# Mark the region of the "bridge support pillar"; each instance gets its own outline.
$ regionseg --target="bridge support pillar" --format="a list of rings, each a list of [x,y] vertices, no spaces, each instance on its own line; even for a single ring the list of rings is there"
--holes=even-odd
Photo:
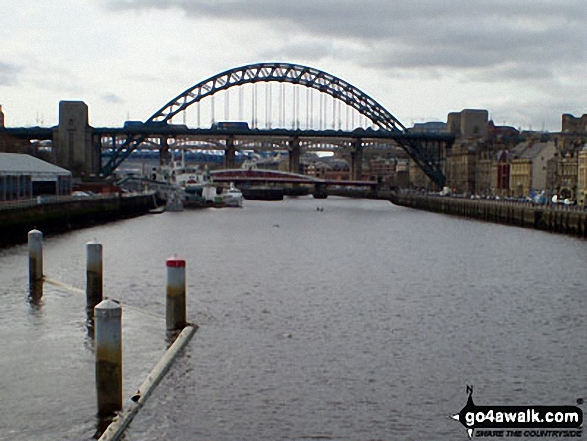
[[[224,162],[224,168],[229,169],[235,168],[236,164],[236,149],[234,143],[234,137],[231,136],[226,139],[226,144]]]
[[[294,138],[289,141],[290,148],[289,149],[289,167],[288,171],[294,173],[301,173],[300,166],[300,155],[301,153],[300,142],[298,138]]]
[[[350,180],[361,180],[362,174],[363,156],[363,152],[362,139],[358,138],[353,141],[353,149],[351,153],[351,173]]]
[[[83,101],[60,101],[59,106],[59,125],[54,129],[53,136],[54,144],[57,149],[57,161],[58,165],[71,171],[74,177],[88,176],[92,174],[99,174],[101,165],[100,162],[100,154],[94,148],[92,144],[92,130],[89,124],[88,107]]]
[[[169,163],[169,148],[168,139],[165,137],[161,137],[160,140],[159,161],[159,162],[161,166],[168,165]]]

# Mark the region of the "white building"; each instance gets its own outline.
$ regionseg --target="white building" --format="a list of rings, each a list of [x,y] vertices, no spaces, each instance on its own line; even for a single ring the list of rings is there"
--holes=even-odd
[[[69,171],[29,155],[12,153],[0,153],[0,201],[18,200],[32,198],[41,195],[67,195],[71,194],[72,175]]]

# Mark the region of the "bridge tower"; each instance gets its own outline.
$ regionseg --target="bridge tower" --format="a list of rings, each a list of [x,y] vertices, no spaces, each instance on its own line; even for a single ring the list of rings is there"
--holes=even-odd
[[[362,176],[363,152],[362,138],[357,138],[353,140],[353,148],[351,152],[351,180],[361,180]]]
[[[160,136],[160,141],[159,162],[160,166],[170,165],[170,160],[169,147],[168,138],[164,136],[162,136],[161,138]]]
[[[234,136],[229,136],[226,140],[226,147],[225,151],[224,168],[231,169],[236,167],[236,150],[234,142]]]
[[[98,174],[100,170],[100,153],[92,146],[92,133],[89,124],[88,111],[88,107],[83,101],[60,101],[59,106],[59,125],[54,129],[53,138],[57,151],[57,157],[58,165],[71,171],[73,175],[79,177],[94,174]]]
[[[300,142],[299,138],[292,138],[289,142],[289,172],[296,173],[300,173],[300,157],[301,151],[300,146]]]

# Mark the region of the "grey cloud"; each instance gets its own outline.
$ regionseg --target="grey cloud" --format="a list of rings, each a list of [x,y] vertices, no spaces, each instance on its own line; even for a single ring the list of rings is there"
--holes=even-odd
[[[586,54],[583,43],[587,38],[587,10],[584,6],[584,0],[565,0],[554,2],[547,0],[496,0],[485,2],[466,0],[414,0],[409,2],[394,0],[369,0],[362,2],[355,0],[302,0],[283,2],[266,0],[109,0],[110,7],[124,9],[178,9],[194,19],[205,17],[214,18],[261,21],[291,36],[302,35],[315,39],[319,44],[304,46],[308,52],[295,48],[293,44],[276,48],[275,52],[295,57],[301,53],[306,60],[328,55],[345,60],[349,59],[388,69],[456,68],[461,69],[487,67],[492,74],[503,74],[506,78],[516,73],[503,67],[513,63],[550,66],[562,62],[572,64],[586,63]],[[341,49],[330,53],[327,42],[332,39],[363,45],[363,51]]]
[[[101,94],[101,99],[106,102],[112,104],[119,104],[124,102],[124,100],[117,95],[112,93],[106,93],[102,95]]]
[[[327,41],[316,39],[310,40],[292,42],[270,51],[262,52],[260,55],[261,59],[265,59],[273,61],[304,59],[313,62],[318,61],[326,57],[333,56],[340,52],[340,48],[337,48],[335,44],[331,41]]]
[[[0,86],[10,86],[16,84],[18,80],[18,76],[22,71],[21,67],[13,64],[0,61]]]

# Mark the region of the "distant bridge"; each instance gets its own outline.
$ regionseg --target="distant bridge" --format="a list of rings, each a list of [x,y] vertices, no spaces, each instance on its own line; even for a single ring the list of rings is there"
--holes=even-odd
[[[412,133],[394,116],[375,100],[351,84],[326,72],[300,65],[284,63],[259,63],[234,68],[215,75],[189,88],[171,100],[145,121],[126,122],[123,128],[95,128],[87,126],[87,105],[84,115],[77,102],[69,102],[74,110],[62,117],[60,104],[60,126],[56,129],[31,128],[27,129],[5,129],[0,131],[27,139],[58,135],[57,149],[61,164],[67,168],[82,167],[88,172],[110,175],[139,147],[159,150],[163,159],[170,149],[224,150],[224,168],[234,168],[236,150],[288,150],[290,158],[289,170],[298,171],[301,152],[318,150],[341,151],[350,155],[352,180],[356,181],[361,179],[364,150],[402,148],[433,182],[439,186],[445,184],[444,163],[446,151],[454,141],[454,136]],[[220,120],[248,123],[222,127],[215,123]],[[202,122],[207,111],[209,123]],[[209,109],[202,105],[204,101],[209,105]],[[238,111],[236,118],[231,117]]]
[[[154,134],[173,137],[190,136],[199,138],[200,146],[207,143],[218,149],[218,139],[224,139],[225,165],[228,169],[234,165],[234,154],[239,142],[250,141],[251,136],[260,143],[271,144],[271,139],[279,138],[290,153],[290,170],[296,171],[299,160],[300,138],[342,139],[342,147],[347,147],[351,155],[351,176],[358,180],[362,174],[363,144],[365,140],[387,141],[390,146],[400,146],[431,180],[441,187],[445,184],[444,161],[446,147],[453,144],[454,137],[448,136],[421,134],[410,134],[404,125],[380,104],[363,92],[349,83],[328,73],[309,67],[285,63],[259,63],[234,68],[215,75],[189,88],[174,98],[151,116],[142,127],[129,128],[124,141],[117,143],[114,135],[111,144],[113,153],[103,168],[103,174],[110,174],[141,144]],[[310,121],[307,113],[314,110],[314,101],[307,95],[305,103],[298,95],[292,94],[294,121],[292,129],[254,131],[258,125],[258,90],[253,88],[251,129],[235,127],[227,129],[209,128],[191,132],[187,125],[172,125],[173,118],[181,118],[185,122],[189,108],[207,98],[213,98],[218,92],[227,92],[230,88],[259,83],[273,83],[297,85],[320,92],[320,130],[300,130],[299,111],[303,105],[306,115],[307,127]],[[333,98],[332,116],[336,120],[338,103],[342,103],[366,118],[380,130],[364,131],[325,130],[321,115],[327,110],[321,95]],[[271,88],[266,95],[265,115],[272,114]],[[280,115],[285,111],[285,96],[283,88],[279,91],[281,100],[279,111]],[[159,142],[162,152],[167,149],[167,138]],[[196,124],[200,126],[200,107]],[[285,117],[279,121],[284,126]],[[342,112],[339,108],[338,113],[339,120]],[[116,134],[101,132],[107,136]],[[225,108],[225,116],[230,114]],[[210,104],[214,109],[214,100]]]
[[[323,179],[311,176],[275,170],[255,169],[226,169],[210,171],[210,174],[214,181],[219,183],[226,182],[258,184],[263,183],[290,184],[300,184],[313,185],[319,187],[323,187],[335,185],[346,186],[371,187],[376,187],[378,182],[372,181],[338,180],[328,179]]]

